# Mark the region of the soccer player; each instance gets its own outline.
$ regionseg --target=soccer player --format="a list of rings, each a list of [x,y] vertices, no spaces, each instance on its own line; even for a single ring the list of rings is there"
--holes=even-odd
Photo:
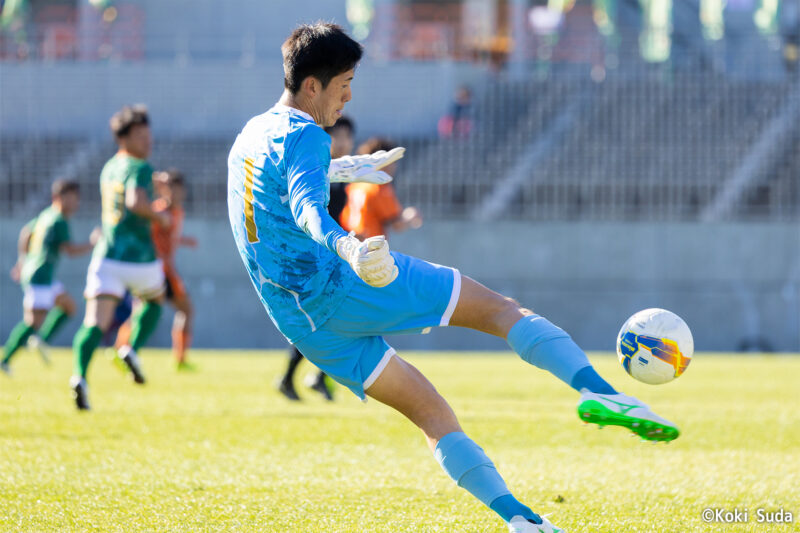
[[[172,335],[173,352],[178,370],[190,370],[194,368],[186,361],[186,352],[191,343],[192,322],[193,310],[190,298],[183,281],[177,270],[175,262],[175,249],[180,246],[195,248],[197,244],[196,239],[182,234],[183,223],[185,216],[183,205],[186,194],[184,175],[175,168],[154,173],[153,177],[157,198],[152,205],[154,212],[166,214],[169,218],[169,225],[165,227],[158,224],[152,225],[152,237],[158,258],[162,261],[166,282],[166,299],[175,306],[176,312],[173,320]],[[128,345],[132,327],[130,321],[126,321],[119,329],[115,346],[121,347]]]
[[[331,126],[324,129],[331,137],[331,158],[334,159],[350,155],[354,145],[354,124],[348,117],[342,116]],[[303,360],[303,356],[294,344],[290,349],[288,365],[285,373],[279,382],[278,389],[288,400],[299,401],[299,397],[294,386],[294,375],[299,364]],[[328,205],[328,212],[333,220],[338,221],[347,202],[346,183],[339,182],[330,184],[330,197]],[[309,385],[312,390],[318,391],[327,401],[332,401],[333,397],[325,379],[326,375],[321,369]]]
[[[49,362],[45,346],[75,312],[75,303],[59,281],[55,280],[55,272],[61,253],[73,256],[89,253],[100,235],[98,231],[93,232],[89,243],[77,244],[71,241],[68,220],[79,208],[79,186],[77,182],[68,180],[56,180],[51,187],[51,204],[36,217],[23,227],[19,235],[18,260],[11,272],[11,277],[22,285],[24,291],[23,306],[23,320],[13,328],[5,345],[3,358],[0,364],[0,370],[10,374],[10,361],[19,348],[38,333],[38,349],[45,362]]]
[[[229,216],[238,249],[255,288],[277,328],[311,361],[362,399],[367,395],[398,410],[421,429],[434,456],[449,476],[500,516],[514,532],[550,532],[561,531],[516,499],[485,452],[464,433],[450,405],[417,369],[397,355],[384,339],[384,334],[418,332],[434,326],[457,326],[470,328],[504,338],[523,360],[550,372],[581,394],[578,412],[585,421],[626,426],[646,439],[668,440],[679,436],[675,425],[659,417],[637,399],[617,393],[593,368],[584,353],[564,331],[540,316],[452,269],[390,251],[382,235],[362,241],[348,234],[327,214],[330,138],[322,128],[334,123],[351,97],[350,85],[363,49],[334,24],[320,23],[297,27],[282,46],[285,89],[277,105],[248,121],[234,143],[228,158],[228,190]]]
[[[417,229],[422,226],[422,216],[415,207],[403,207],[398,200],[392,183],[379,185],[371,183],[352,183],[347,186],[347,202],[341,215],[341,226],[348,231],[353,231],[356,237],[362,240],[373,236],[386,235],[389,229],[399,232],[405,231],[410,228]],[[370,154],[381,150],[388,151],[394,149],[395,145],[386,139],[374,137],[364,142],[358,149],[358,154]],[[390,175],[394,175],[397,163],[393,163],[382,170]]]
[[[102,212],[102,236],[94,249],[93,257],[88,269],[85,296],[87,300],[85,318],[73,341],[74,371],[70,383],[77,408],[84,411],[90,409],[86,376],[94,352],[112,321],[117,304],[128,290],[141,301],[132,318],[132,331],[129,343],[118,350],[117,355],[126,365],[137,384],[144,384],[145,380],[136,353],[145,343],[155,328],[161,313],[161,305],[164,289],[164,274],[161,261],[157,259],[151,236],[151,224],[156,223],[168,228],[170,220],[166,214],[157,212],[151,207],[153,192],[153,169],[146,160],[151,150],[152,140],[147,109],[143,106],[125,106],[110,118],[110,128],[119,147],[118,152],[105,164],[100,177]]]

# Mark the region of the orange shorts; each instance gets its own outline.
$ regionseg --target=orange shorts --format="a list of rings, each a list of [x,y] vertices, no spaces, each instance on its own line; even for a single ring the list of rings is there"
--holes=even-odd
[[[185,285],[181,277],[174,268],[165,265],[164,271],[166,282],[166,295],[168,300],[180,300],[186,297],[187,293]]]

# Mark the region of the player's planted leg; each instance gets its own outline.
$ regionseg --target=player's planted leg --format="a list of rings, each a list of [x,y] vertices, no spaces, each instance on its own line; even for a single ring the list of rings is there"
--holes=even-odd
[[[518,501],[511,493],[492,462],[482,449],[463,432],[454,413],[445,400],[416,368],[395,355],[377,379],[366,391],[369,396],[399,411],[422,430],[437,460],[448,475],[461,487],[465,489],[500,516],[504,521],[509,522],[516,517],[521,517],[534,527],[543,523],[542,519],[528,507]]]
[[[492,291],[467,277],[463,277],[461,294],[450,324],[474,329],[505,338],[514,351],[528,363],[548,371],[574,389],[583,393],[577,410],[582,420],[601,425],[620,425],[649,440],[671,440],[680,435],[677,427],[672,423],[656,415],[642,402],[618,392],[595,371],[585,354],[565,331],[530,310],[520,307],[517,302]]]

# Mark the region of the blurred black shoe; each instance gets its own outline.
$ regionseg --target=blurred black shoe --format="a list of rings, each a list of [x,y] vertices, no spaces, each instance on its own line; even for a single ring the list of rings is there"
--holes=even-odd
[[[300,401],[300,398],[297,393],[292,382],[285,380],[281,380],[278,385],[278,391],[288,399],[292,401]]]
[[[307,386],[311,389],[319,393],[323,396],[326,401],[333,401],[333,397],[331,392],[326,382],[326,375],[321,372],[311,382],[307,381]]]

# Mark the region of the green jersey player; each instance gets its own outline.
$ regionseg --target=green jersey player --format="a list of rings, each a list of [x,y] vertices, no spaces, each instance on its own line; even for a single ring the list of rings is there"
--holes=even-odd
[[[76,181],[58,180],[52,184],[52,203],[26,225],[20,232],[18,250],[18,260],[11,272],[12,279],[19,282],[23,289],[23,319],[13,328],[5,345],[3,358],[0,367],[5,373],[10,373],[9,366],[12,357],[22,345],[36,339],[36,344],[45,362],[49,362],[44,344],[50,340],[75,311],[75,303],[54,275],[62,252],[72,256],[88,253],[99,235],[96,231],[92,235],[92,243],[78,244],[71,242],[68,220],[79,207],[79,187]]]
[[[70,383],[78,409],[89,409],[86,379],[89,364],[104,332],[111,323],[117,303],[127,290],[139,298],[141,304],[134,313],[129,344],[119,348],[117,355],[127,366],[136,383],[143,384],[145,380],[138,361],[137,350],[143,346],[158,322],[164,290],[164,276],[161,262],[157,259],[151,236],[151,223],[157,223],[167,227],[169,220],[165,214],[155,212],[151,206],[153,197],[152,168],[146,160],[150,153],[152,141],[147,110],[141,106],[130,107],[126,106],[111,117],[110,126],[120,150],[104,166],[100,178],[102,209],[102,235],[95,248],[88,271],[85,295],[87,302],[85,319],[73,342],[74,370]]]

